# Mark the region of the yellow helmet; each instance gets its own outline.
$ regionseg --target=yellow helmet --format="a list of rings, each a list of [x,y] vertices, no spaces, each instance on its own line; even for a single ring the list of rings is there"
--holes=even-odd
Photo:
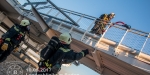
[[[65,42],[66,44],[70,44],[72,40],[71,38],[71,34],[69,33],[63,33],[59,36],[59,40]]]
[[[30,25],[30,21],[28,20],[22,20],[20,24],[22,26],[26,26]]]

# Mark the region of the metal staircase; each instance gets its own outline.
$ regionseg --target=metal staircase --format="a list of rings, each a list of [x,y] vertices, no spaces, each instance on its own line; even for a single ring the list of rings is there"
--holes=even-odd
[[[95,63],[97,67],[97,71],[101,71],[97,73],[103,73],[104,66],[105,67],[106,67],[113,70],[114,69],[112,68],[116,66],[106,66],[110,64],[108,60],[103,58],[104,57],[103,53],[105,53],[109,56],[113,57],[113,58],[118,60],[118,63],[120,60],[130,65],[131,66],[139,68],[145,71],[146,72],[150,73],[150,50],[149,52],[150,46],[150,33],[144,32],[133,28],[129,30],[123,27],[119,26],[114,26],[110,28],[108,24],[107,29],[105,33],[101,36],[90,33],[91,28],[93,27],[96,19],[96,17],[91,16],[77,12],[58,7],[49,0],[46,1],[48,2],[39,2],[31,0],[26,0],[30,3],[25,3],[24,5],[20,5],[20,3],[16,0],[6,0],[19,14],[25,16],[30,19],[34,21],[39,22],[39,21],[36,14],[40,14],[40,15],[43,19],[47,25],[41,24],[38,26],[34,25],[35,29],[34,30],[36,31],[32,31],[34,35],[39,36],[41,36],[38,34],[42,32],[45,33],[49,30],[47,29],[52,29],[58,33],[69,32],[71,33],[74,40],[78,42],[77,44],[79,43],[84,44],[93,49],[91,55],[88,56],[88,58],[94,60]],[[28,41],[29,48],[35,51],[39,51],[42,49],[36,47],[39,46],[37,42],[34,42],[31,38],[29,42]],[[35,9],[28,7],[32,5]],[[39,58],[38,54],[34,56]],[[122,71],[122,72],[127,74],[126,71]],[[32,44],[31,45],[31,40],[34,43]],[[116,73],[119,74],[123,74],[121,73]],[[94,68],[88,67],[92,69]],[[119,72],[117,71],[115,70],[115,72]],[[129,72],[129,74],[133,74],[131,73]],[[37,59],[35,60],[40,60],[38,59]],[[86,65],[87,66],[91,64]]]

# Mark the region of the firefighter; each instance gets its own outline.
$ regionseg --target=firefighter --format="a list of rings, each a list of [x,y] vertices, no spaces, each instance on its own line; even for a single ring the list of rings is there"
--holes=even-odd
[[[25,35],[27,33],[29,33],[30,27],[29,28],[30,23],[29,20],[22,20],[20,24],[21,25],[16,24],[11,27],[6,33],[4,33],[0,39],[0,62],[2,62],[6,59],[8,55],[10,55],[13,50],[16,51],[18,51],[19,43],[20,45],[21,41],[24,41]]]
[[[63,59],[70,60],[80,60],[80,59],[88,54],[89,54],[89,53],[88,49],[84,50],[83,50],[80,52],[74,52],[74,51],[70,49],[70,44],[72,40],[71,38],[71,34],[67,33],[63,33],[58,37],[52,37],[47,46],[42,50],[40,55],[41,57],[41,61],[39,63],[39,71],[38,69],[37,75],[44,74],[57,74],[60,70],[62,62]]]
[[[109,14],[103,14],[97,19],[96,19],[94,27],[92,28],[90,32],[93,33],[98,34],[96,35],[100,35],[104,33],[105,32],[105,28],[108,23],[115,17],[115,13],[111,13]]]

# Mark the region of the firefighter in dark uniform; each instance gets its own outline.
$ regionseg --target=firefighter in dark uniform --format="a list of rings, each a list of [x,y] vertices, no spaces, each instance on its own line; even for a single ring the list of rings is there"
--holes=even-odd
[[[11,27],[5,34],[3,34],[0,40],[0,62],[2,62],[6,59],[8,55],[10,55],[13,50],[16,51],[18,50],[19,44],[22,43],[20,42],[24,40],[26,32],[27,33],[29,33],[29,27],[30,23],[29,20],[22,20],[20,24],[21,25],[16,24]]]
[[[58,37],[60,38],[55,37],[55,36],[51,38],[51,39],[46,47],[42,50],[40,56],[41,54],[41,61],[39,63],[39,69],[37,73],[37,75],[44,74],[57,74],[60,70],[62,63],[62,61],[63,59],[68,60],[80,60],[80,59],[88,54],[89,54],[89,53],[88,49],[84,50],[83,50],[80,52],[74,52],[74,51],[70,49],[70,44],[72,40],[71,39],[71,34],[67,33],[63,33]]]
[[[111,14],[103,14],[97,19],[96,19],[94,27],[92,28],[90,32],[93,33],[98,34],[96,35],[100,35],[104,33],[105,32],[105,28],[108,23],[115,17],[115,14],[113,13],[109,13]]]

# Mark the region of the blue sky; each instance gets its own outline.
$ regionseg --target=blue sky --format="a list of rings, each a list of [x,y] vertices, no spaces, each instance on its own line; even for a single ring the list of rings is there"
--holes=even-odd
[[[62,66],[61,71],[58,73],[65,75],[65,74],[68,75],[66,74],[70,75],[68,74],[72,75],[70,74],[74,75],[72,74],[77,75],[99,75],[99,74],[87,67],[81,64],[78,66],[76,66],[72,64],[72,65],[68,67]]]
[[[121,21],[122,21],[132,26],[132,28],[133,28],[147,32],[150,32],[150,28],[149,24],[150,20],[150,0],[50,0],[54,3],[59,7],[71,10],[82,13],[86,14],[91,16],[98,17],[102,14],[104,13],[108,13],[112,12],[116,13],[116,17],[112,20],[112,22]]]
[[[132,26],[132,28],[133,28],[147,32],[149,32],[150,34],[150,28],[149,24],[150,20],[150,0],[50,0],[59,7],[67,9],[78,12],[86,14],[91,16],[98,17],[102,14],[104,13],[109,14],[110,12],[114,12],[116,15],[112,22],[121,21],[122,21]],[[73,65],[70,67],[66,67],[68,68],[62,67],[62,69],[64,72],[77,74],[84,75],[100,75],[96,73],[83,65],[81,65],[77,67]],[[37,0],[39,1],[45,1],[43,0]],[[24,0],[20,0],[22,1]]]

